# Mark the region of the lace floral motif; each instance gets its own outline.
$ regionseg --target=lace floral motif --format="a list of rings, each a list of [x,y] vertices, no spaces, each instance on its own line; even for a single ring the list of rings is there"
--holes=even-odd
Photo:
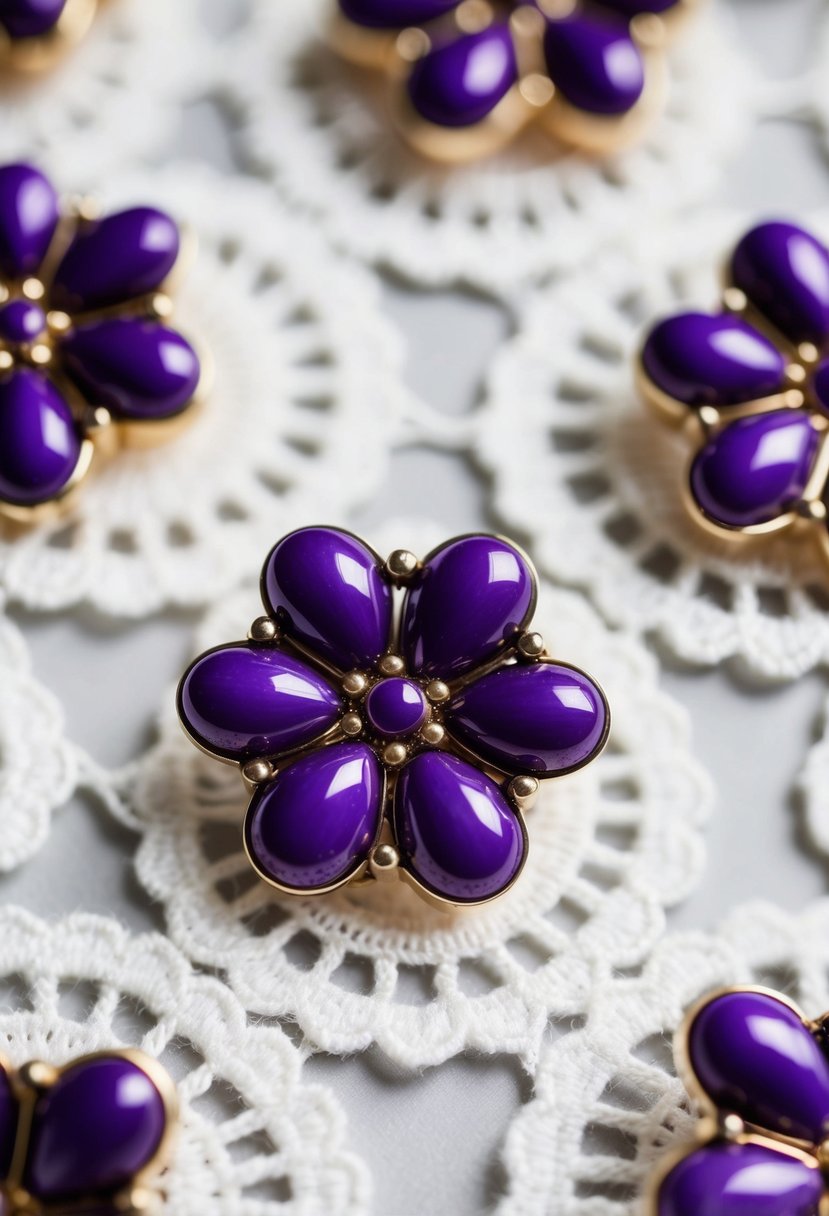
[[[829,901],[822,900],[793,917],[766,903],[748,904],[734,912],[716,935],[688,934],[669,936],[660,943],[640,977],[613,980],[608,967],[594,989],[585,1024],[545,1047],[536,1076],[535,1095],[510,1129],[505,1156],[509,1179],[508,1195],[497,1208],[498,1216],[633,1216],[642,1211],[640,1193],[673,1151],[692,1145],[695,1117],[673,1064],[672,1037],[687,1009],[708,992],[736,984],[759,984],[781,989],[804,1008],[821,1012],[829,1008]]]
[[[637,149],[604,163],[566,154],[550,164],[550,139],[542,135],[529,136],[494,160],[455,171],[433,168],[405,149],[388,128],[383,87],[341,64],[320,39],[329,0],[311,0],[301,5],[259,5],[238,37],[235,53],[227,59],[227,93],[244,109],[244,140],[258,161],[267,166],[288,197],[319,215],[335,243],[367,260],[389,265],[417,283],[436,285],[463,280],[496,292],[513,291],[521,282],[579,262],[595,251],[599,237],[608,241],[649,227],[646,216],[707,192],[719,163],[741,139],[758,98],[750,71],[734,51],[724,22],[713,14],[698,21],[672,53],[673,90],[668,110]]]
[[[276,1029],[248,1026],[243,1010],[223,985],[212,979],[196,976],[170,943],[156,935],[133,937],[107,919],[77,914],[50,926],[18,908],[0,909],[0,984],[2,988],[3,1053],[17,1066],[34,1057],[58,1065],[83,1053],[134,1045],[160,1061],[175,1080],[182,1109],[180,1132],[169,1170],[152,1186],[165,1194],[165,1210],[180,1216],[298,1216],[313,1212],[358,1216],[367,1210],[367,1180],[361,1164],[343,1149],[344,1119],[325,1092],[300,1082],[300,1055]]]
[[[295,1017],[316,1047],[333,1052],[360,1050],[373,1042],[408,1067],[435,1063],[467,1048],[534,1057],[548,1016],[576,1016],[587,1001],[595,959],[626,967],[643,957],[663,925],[662,907],[681,898],[699,876],[702,858],[698,828],[709,806],[708,782],[689,755],[684,715],[656,689],[654,663],[638,645],[607,632],[579,597],[543,588],[535,621],[557,653],[600,673],[615,716],[609,748],[591,767],[547,785],[528,823],[534,845],[520,882],[494,904],[451,915],[421,904],[405,887],[356,889],[318,899],[276,898],[253,874],[242,851],[240,831],[246,801],[235,774],[197,753],[179,731],[170,699],[158,748],[122,779],[132,825],[145,835],[136,860],[141,881],[165,906],[170,934],[192,957],[224,971],[248,1009]],[[210,614],[196,641],[200,650],[238,632],[251,615],[255,595],[241,591]],[[428,551],[432,538],[396,522],[377,549],[391,548],[387,538],[404,539],[414,552]],[[423,1005],[407,1003],[407,987],[414,982],[430,992]]]
[[[168,604],[203,604],[257,563],[274,534],[323,511],[329,519],[370,493],[384,475],[385,452],[399,419],[403,394],[399,386],[400,344],[378,314],[376,287],[360,270],[337,259],[306,225],[285,215],[262,186],[219,182],[208,170],[151,175],[153,200],[178,217],[185,217],[201,243],[198,254],[177,298],[177,318],[183,329],[201,336],[214,357],[216,382],[189,431],[159,449],[123,453],[88,484],[69,518],[0,544],[0,579],[13,597],[35,607],[52,609],[86,601],[107,612],[133,618]],[[108,209],[146,193],[147,182],[119,181],[117,197],[104,199]]]
[[[680,438],[654,422],[639,402],[633,384],[634,358],[652,320],[691,302],[702,308],[718,299],[717,263],[746,224],[721,215],[684,226],[680,250],[671,231],[651,230],[631,252],[605,257],[578,278],[540,292],[529,302],[517,335],[496,357],[488,382],[478,446],[478,457],[494,473],[497,511],[512,530],[532,536],[540,565],[564,582],[586,588],[610,621],[639,630],[657,632],[677,654],[694,662],[715,663],[733,655],[767,678],[792,678],[829,658],[825,569],[814,553],[793,551],[788,539],[767,538],[760,553],[736,554],[729,543],[705,536],[686,516],[679,493],[687,451]],[[504,435],[514,429],[514,400],[522,402],[522,460],[504,461]]]

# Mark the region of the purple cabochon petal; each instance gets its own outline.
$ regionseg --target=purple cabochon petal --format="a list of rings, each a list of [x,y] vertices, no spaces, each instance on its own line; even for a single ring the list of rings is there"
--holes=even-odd
[[[91,310],[121,303],[157,289],[171,272],[179,253],[180,241],[178,228],[170,216],[155,208],[135,207],[112,215],[80,229],[57,269],[52,290],[52,305],[70,312]]]
[[[595,754],[604,740],[608,721],[607,705],[599,689],[584,673],[563,664],[512,665],[486,675],[460,691],[449,703],[443,716],[451,733],[479,756],[506,772],[552,776],[580,766]]]
[[[0,273],[11,279],[21,278],[37,271],[50,245],[58,220],[58,202],[56,193],[47,178],[34,167],[24,164],[8,164],[0,167]]]
[[[0,1181],[7,1177],[12,1160],[18,1117],[18,1102],[14,1095],[8,1074],[5,1069],[0,1067]]]
[[[743,527],[768,522],[787,512],[802,496],[820,439],[806,414],[784,410],[740,418],[729,424],[705,446],[694,461],[691,471],[691,488],[695,500],[710,519],[729,527]]]
[[[12,39],[36,37],[47,33],[55,27],[66,5],[66,0],[0,0],[0,24]]]
[[[460,0],[338,0],[340,9],[349,20],[364,26],[379,29],[398,29],[427,22],[452,10],[458,6]]]
[[[134,420],[159,419],[177,414],[191,401],[199,382],[200,366],[194,350],[180,334],[155,322],[137,318],[114,318],[83,326],[72,331],[61,343],[61,352],[66,370],[87,400],[97,405],[104,405],[119,419]]]
[[[386,648],[390,637],[392,621],[392,595],[390,586],[381,576],[377,558],[360,540],[339,529],[310,526],[291,533],[278,542],[267,558],[262,573],[262,596],[266,607],[287,634],[317,654],[326,662],[344,671],[373,665]]]
[[[262,874],[281,885],[298,890],[310,890],[331,885],[344,879],[365,861],[378,833],[382,813],[383,773],[374,752],[363,743],[342,743],[323,748],[294,762],[256,792],[249,807],[245,825],[246,847],[253,863]]]
[[[643,367],[651,381],[670,397],[691,406],[713,405],[720,406],[755,400],[781,392],[785,386],[786,359],[772,343],[755,329],[737,317],[690,312],[677,315],[660,322],[649,333],[642,352]]]
[[[279,649],[248,643],[213,650],[199,657],[186,672],[179,686],[179,709],[187,730],[200,745],[228,759],[241,761],[256,757],[271,756],[303,746],[327,731],[336,721],[345,705],[337,691],[312,668],[301,660]]]
[[[749,300],[787,337],[795,343],[812,342],[820,347],[829,335],[829,252],[823,244],[802,227],[786,222],[769,222],[757,226],[746,234],[739,243],[732,257],[731,276],[733,284],[745,293]]]
[[[394,798],[394,828],[404,865],[422,884],[440,896],[456,903],[472,903],[489,899],[505,888],[519,872],[525,853],[525,838],[518,818],[496,783],[473,766],[447,753],[435,751],[416,754],[399,775]]]
[[[46,328],[46,317],[40,306],[21,298],[15,298],[0,307],[0,340],[12,345],[28,344],[38,338]]]
[[[505,23],[495,22],[483,31],[464,35],[435,47],[416,62],[408,81],[408,94],[415,111],[427,121],[444,127],[463,128],[483,121],[517,81],[518,71],[514,48],[509,28]]]
[[[721,1110],[732,1111],[756,1126],[817,1144],[824,1138],[829,1121],[829,1063],[815,1039],[796,1012],[777,998],[759,991],[726,993],[712,999],[696,1014],[690,1029],[688,1043],[689,1058],[700,1085]]]
[[[68,403],[49,380],[31,369],[21,368],[0,381],[0,497],[11,503],[27,506],[46,501],[60,492],[71,478],[77,465],[82,443]]]
[[[562,97],[573,106],[590,113],[606,116],[623,115],[632,109],[641,97],[645,82],[644,62],[641,52],[631,37],[626,23],[577,14],[570,17],[548,21],[544,37],[544,55],[549,75]]]
[[[35,1111],[25,1184],[39,1199],[53,1201],[107,1192],[126,1185],[156,1154],[167,1126],[163,1099],[153,1081],[137,1064],[113,1055],[80,1062],[65,1071],[54,1087],[40,1097]]]
[[[401,678],[388,678],[379,682],[372,687],[365,700],[365,715],[372,729],[384,737],[402,737],[414,733],[425,723],[428,713],[428,703],[421,687],[412,681]]]
[[[723,1143],[711,1144],[685,1157],[664,1179],[659,1189],[656,1208],[657,1216],[818,1216],[818,1207],[823,1189],[822,1177],[816,1163],[810,1164],[771,1146],[752,1143],[739,1145]]]
[[[402,647],[411,671],[429,677],[453,678],[489,659],[525,626],[531,614],[535,598],[535,576],[526,559],[508,542],[486,534],[458,538],[443,546],[429,558],[406,597],[401,634]]]

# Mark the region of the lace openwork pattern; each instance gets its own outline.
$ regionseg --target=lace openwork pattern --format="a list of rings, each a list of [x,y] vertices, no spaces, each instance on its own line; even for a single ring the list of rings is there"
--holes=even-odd
[[[143,837],[137,856],[138,879],[164,905],[170,935],[191,958],[223,972],[246,1007],[258,1013],[295,1018],[316,1049],[350,1053],[376,1043],[392,1058],[410,1068],[436,1063],[466,1049],[517,1054],[530,1066],[549,1016],[576,1016],[586,1007],[596,959],[630,967],[643,958],[663,927],[663,908],[681,899],[699,877],[703,859],[699,830],[711,800],[708,781],[690,755],[686,717],[657,687],[655,663],[637,643],[609,633],[580,597],[543,586],[536,621],[553,652],[596,674],[606,690],[614,715],[609,749],[593,766],[548,784],[527,823],[532,845],[527,868],[510,892],[492,905],[449,915],[422,903],[406,888],[360,887],[320,899],[278,898],[251,870],[242,850],[241,830],[246,796],[237,772],[205,758],[182,736],[168,697],[158,747],[121,777],[122,812]],[[253,588],[233,594],[208,615],[196,638],[196,651],[241,633],[258,608]],[[432,545],[400,527],[383,531],[392,543],[376,544],[380,553],[402,544],[424,554]]]
[[[829,620],[825,612],[829,590],[825,562],[808,547],[794,547],[788,536],[741,550],[707,535],[685,515],[680,494],[689,454],[683,438],[655,421],[638,399],[633,383],[634,359],[648,327],[658,317],[688,307],[717,308],[719,268],[746,220],[716,213],[683,225],[682,242],[676,242],[674,229],[650,232],[628,251],[603,257],[577,277],[537,293],[528,303],[516,336],[498,352],[492,364],[478,438],[478,456],[495,477],[495,506],[506,525],[531,536],[540,565],[561,581],[587,590],[609,621],[643,632],[656,632],[682,659],[709,664],[736,657],[764,678],[792,678],[829,659]],[[515,432],[515,401],[521,401],[521,460],[503,460],[505,436]]]
[[[341,1216],[358,1216],[367,1210],[369,1187],[362,1165],[344,1149],[344,1115],[325,1091],[300,1080],[301,1055],[278,1028],[248,1026],[241,1006],[224,986],[213,978],[197,977],[176,949],[159,935],[131,936],[108,919],[77,913],[51,926],[19,908],[0,909],[0,1048],[15,1066],[36,1058],[59,1065],[79,1055],[115,1047],[137,1047],[160,1060],[175,1081],[182,1106],[181,1127],[171,1166],[156,1184],[165,1194],[165,1210],[184,1216],[308,1216],[323,1212]]]
[[[202,345],[214,369],[214,388],[189,430],[151,451],[121,451],[86,485],[67,518],[0,544],[0,580],[11,598],[40,609],[60,609],[83,601],[114,615],[137,618],[169,604],[201,606],[257,565],[274,535],[306,522],[311,512],[336,521],[345,509],[369,496],[384,476],[386,454],[402,412],[401,343],[379,313],[379,291],[366,272],[333,254],[310,226],[288,215],[263,185],[220,179],[207,168],[144,174],[101,193],[108,208],[146,199],[168,209],[197,235],[199,249],[176,294],[176,322]]]
[[[661,941],[640,976],[614,979],[607,968],[596,983],[585,1020],[544,1048],[536,1075],[534,1095],[510,1129],[504,1156],[509,1180],[508,1193],[496,1210],[499,1216],[639,1216],[641,1191],[662,1156],[692,1139],[695,1118],[673,1065],[672,1038],[687,1008],[707,992],[735,984],[762,984],[784,992],[817,1017],[829,1007],[829,901],[823,900],[792,916],[765,902],[745,905],[733,912],[716,934],[691,933],[669,936]]]
[[[226,92],[243,114],[242,138],[255,159],[269,171],[289,199],[319,216],[335,243],[363,259],[388,266],[417,283],[431,286],[463,281],[497,292],[510,292],[524,280],[579,263],[603,241],[622,239],[633,227],[647,227],[644,216],[675,207],[710,190],[725,159],[741,141],[760,102],[755,73],[735,50],[727,22],[718,14],[705,14],[672,53],[673,87],[668,110],[639,147],[616,158],[599,161],[553,150],[546,135],[529,136],[496,158],[456,170],[434,167],[407,150],[389,127],[383,81],[343,65],[323,41],[323,28],[329,0],[308,0],[303,5],[261,4],[240,32],[225,64]]]

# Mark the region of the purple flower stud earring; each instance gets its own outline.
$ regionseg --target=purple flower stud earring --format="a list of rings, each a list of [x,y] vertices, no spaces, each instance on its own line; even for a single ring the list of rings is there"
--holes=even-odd
[[[536,598],[536,576],[526,556],[511,543],[490,535],[466,535],[445,543],[420,562],[408,551],[395,551],[386,562],[351,533],[328,527],[307,527],[289,534],[274,547],[263,567],[261,589],[267,614],[253,622],[248,641],[219,647],[198,657],[179,683],[178,706],[183,727],[197,745],[216,758],[239,765],[252,794],[244,829],[245,850],[259,875],[282,892],[303,895],[327,893],[352,881],[406,880],[422,897],[443,905],[481,904],[503,893],[516,880],[526,858],[527,836],[522,814],[538,791],[539,781],[579,769],[599,753],[607,737],[610,716],[603,693],[585,673],[547,657],[541,637],[529,629]],[[395,624],[395,593],[402,599]]]
[[[0,0],[0,75],[4,68],[24,72],[38,71],[48,67],[66,50],[82,38],[91,24],[97,8],[97,0]]]
[[[665,421],[688,430],[695,448],[684,490],[693,517],[718,537],[759,536],[789,528],[816,535],[829,556],[825,503],[829,464],[829,251],[813,234],[789,222],[766,222],[749,231],[738,244],[729,263],[721,313],[686,312],[661,321],[647,335],[639,361],[639,380],[644,399]]]
[[[785,996],[762,988],[737,988],[712,995],[692,1010],[679,1034],[677,1044],[678,1065],[703,1112],[698,1144],[668,1162],[654,1181],[650,1210],[653,1216],[811,1216],[824,1216],[829,1209],[829,1045],[826,1016],[810,1022]]]
[[[189,420],[201,379],[200,361],[189,341],[165,323],[173,308],[166,288],[180,253],[181,239],[177,225],[166,213],[150,207],[135,207],[99,219],[84,204],[62,215],[54,188],[43,174],[26,163],[0,166],[0,515],[19,523],[30,523],[60,507],[83,479],[94,459],[111,454],[121,445],[150,445],[174,433],[177,424]]]
[[[147,1183],[164,1168],[178,1116],[177,1098],[171,1078],[157,1062],[136,1049],[85,1055],[58,1069],[37,1061],[16,1070],[0,1059],[0,1216],[122,1216],[137,1216],[151,1211]]]
[[[682,19],[698,6],[700,0],[514,0],[506,4],[476,0],[338,0],[332,28],[332,43],[347,58],[362,65],[388,69],[393,82],[395,118],[405,139],[422,154],[440,161],[464,161],[495,151],[536,118],[555,139],[585,151],[605,153],[633,144],[663,106],[667,81],[665,47]]]

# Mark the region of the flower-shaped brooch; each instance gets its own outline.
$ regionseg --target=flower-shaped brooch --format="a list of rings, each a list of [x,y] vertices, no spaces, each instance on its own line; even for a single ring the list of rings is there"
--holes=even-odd
[[[181,241],[177,224],[161,210],[139,206],[97,219],[83,203],[61,216],[56,191],[40,171],[24,163],[0,166],[0,514],[24,524],[55,510],[86,475],[95,454],[108,455],[122,444],[149,445],[170,435],[191,411],[201,377],[199,358],[183,336],[163,323],[173,308],[165,289],[179,255]]]
[[[178,1116],[178,1104],[174,1086],[164,1069],[145,1053],[130,1049],[83,1056],[58,1069],[37,1060],[16,1071],[9,1063],[0,1059],[0,1216],[142,1216],[151,1210],[147,1183],[164,1168]]]
[[[337,0],[331,40],[342,55],[358,64],[387,70],[393,83],[393,112],[402,135],[422,154],[441,161],[466,161],[497,150],[537,118],[555,139],[590,152],[608,152],[635,142],[664,105],[667,82],[666,45],[683,18],[699,5],[698,0],[447,0]]]
[[[527,839],[522,814],[538,790],[539,780],[571,772],[596,757],[607,737],[610,715],[602,692],[585,673],[547,657],[541,637],[528,629],[537,596],[532,564],[514,545],[491,535],[468,535],[446,542],[420,562],[409,551],[395,551],[386,562],[352,534],[332,528],[310,526],[287,535],[272,549],[262,572],[262,595],[267,614],[254,622],[247,642],[218,647],[197,658],[179,683],[178,705],[182,723],[193,740],[212,756],[238,764],[253,793],[244,827],[245,850],[260,876],[285,893],[321,894],[354,880],[404,879],[428,900],[453,905],[484,903],[514,883],[526,859]],[[403,591],[399,625],[395,626],[395,588]]]
[[[745,538],[793,527],[817,536],[829,557],[826,502],[829,456],[829,250],[809,232],[788,222],[766,222],[752,229],[739,241],[727,270],[721,313],[685,312],[662,321],[649,332],[640,356],[639,377],[644,399],[670,424],[687,427],[695,449],[683,490],[692,515],[716,536]]]
[[[691,1011],[677,1038],[677,1064],[703,1113],[697,1145],[668,1161],[654,1181],[650,1209],[652,1216],[827,1216],[829,1202],[829,1017],[810,1022],[784,995],[760,988],[738,988],[715,993]]]
[[[98,0],[0,0],[0,73],[4,67],[23,72],[38,71],[51,65],[63,52],[82,38],[91,24],[97,8]]]

